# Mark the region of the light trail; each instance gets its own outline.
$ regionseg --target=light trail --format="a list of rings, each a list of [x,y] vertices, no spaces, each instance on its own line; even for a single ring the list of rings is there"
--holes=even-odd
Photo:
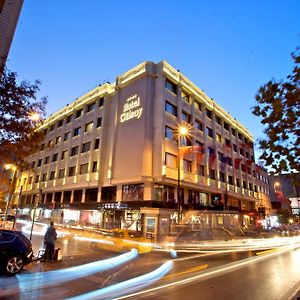
[[[105,271],[111,269],[127,262],[137,257],[139,253],[134,248],[129,252],[125,253],[118,256],[85,264],[77,266],[64,269],[49,271],[45,272],[41,272],[30,274],[20,274],[16,275],[18,279],[19,283],[19,288],[21,292],[23,291],[34,290],[39,288],[43,288],[52,286],[76,279],[88,276],[98,272]],[[13,294],[16,290],[15,280],[12,278],[7,278],[1,282],[0,287],[4,284],[6,294]]]
[[[105,298],[106,299],[127,293],[146,286],[158,280],[172,269],[173,263],[170,261],[168,261],[155,270],[149,273],[127,280],[107,287],[88,293],[73,297],[67,300],[89,300],[101,299]]]
[[[263,260],[265,260],[288,251],[299,248],[299,245],[293,245],[286,246],[279,251],[267,253],[263,255],[251,257],[237,262],[230,263],[224,266],[214,268],[210,270],[202,272],[197,275],[191,276],[187,278],[166,284],[160,285],[156,287],[126,295],[118,297],[114,297],[114,300],[126,299],[143,295],[150,293],[156,292],[159,290],[170,288],[175,286],[184,285],[195,281],[199,282],[205,280],[229,273],[247,266],[253,263],[257,263]]]

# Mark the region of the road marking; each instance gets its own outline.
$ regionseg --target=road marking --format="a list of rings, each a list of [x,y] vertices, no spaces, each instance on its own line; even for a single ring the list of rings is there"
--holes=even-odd
[[[193,272],[198,271],[204,270],[208,268],[208,264],[204,264],[206,265],[202,265],[191,268],[185,271],[172,274],[168,275],[163,277],[163,279],[168,279],[172,277],[185,274]]]
[[[261,255],[266,254],[272,252],[278,251],[281,249],[279,248],[273,248],[275,249],[271,249],[263,251],[257,252],[256,255]]]

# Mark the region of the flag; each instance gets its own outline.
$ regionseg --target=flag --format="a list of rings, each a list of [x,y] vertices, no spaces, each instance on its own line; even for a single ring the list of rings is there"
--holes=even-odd
[[[179,153],[180,157],[185,156],[183,155],[188,155],[192,153],[192,146],[182,146],[184,147],[179,147]]]
[[[209,157],[209,168],[212,168],[215,164],[216,159],[216,155],[214,154],[210,154]]]
[[[251,160],[247,160],[246,163],[247,166],[252,166],[253,161]]]
[[[240,164],[242,161],[242,159],[235,159],[234,164],[236,169],[239,169]]]
[[[202,161],[205,154],[203,150],[203,146],[199,145],[195,145],[197,146],[193,146],[193,152],[195,153],[196,157],[197,164],[201,164]]]

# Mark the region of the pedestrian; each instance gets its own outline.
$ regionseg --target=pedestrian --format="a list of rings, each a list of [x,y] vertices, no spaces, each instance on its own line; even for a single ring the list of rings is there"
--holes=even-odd
[[[46,261],[48,260],[53,262],[54,255],[55,249],[55,242],[57,235],[56,230],[54,226],[54,224],[51,220],[50,225],[47,230],[44,238],[45,248],[45,253],[44,260]]]

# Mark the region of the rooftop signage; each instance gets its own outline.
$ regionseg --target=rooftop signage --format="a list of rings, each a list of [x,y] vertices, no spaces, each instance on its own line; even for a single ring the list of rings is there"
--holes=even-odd
[[[141,116],[143,111],[143,107],[139,107],[141,106],[140,100],[140,97],[136,94],[127,98],[126,102],[123,107],[123,111],[121,115],[120,116],[120,122],[122,123],[134,118],[135,118],[139,119]]]

